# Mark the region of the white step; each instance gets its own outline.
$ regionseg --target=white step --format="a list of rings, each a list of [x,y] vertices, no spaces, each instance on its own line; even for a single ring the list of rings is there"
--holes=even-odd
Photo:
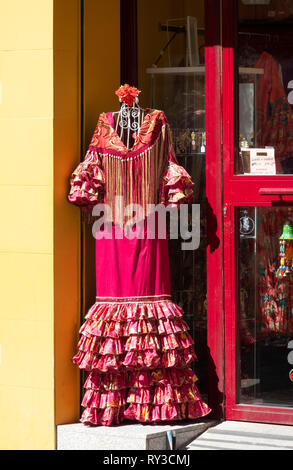
[[[236,421],[231,421],[227,420],[211,428],[210,428],[185,447],[189,450],[293,450],[293,426],[267,424]]]

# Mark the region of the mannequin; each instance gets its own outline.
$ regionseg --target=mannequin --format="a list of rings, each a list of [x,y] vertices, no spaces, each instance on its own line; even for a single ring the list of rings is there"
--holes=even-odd
[[[89,310],[80,329],[81,335],[73,362],[89,373],[84,384],[85,392],[82,402],[84,409],[80,421],[85,424],[110,426],[128,420],[152,423],[163,421],[200,418],[210,413],[211,409],[203,400],[195,384],[197,378],[189,364],[196,359],[192,338],[188,332],[189,326],[182,318],[183,310],[172,300],[170,288],[168,237],[152,236],[155,231],[148,230],[148,209],[159,203],[175,207],[192,202],[194,184],[185,169],[177,163],[173,146],[170,126],[163,111],[155,109],[142,110],[139,106],[137,97],[139,90],[126,84],[115,93],[120,97],[121,109],[115,113],[101,113],[85,158],[72,173],[69,201],[90,213],[98,203],[106,203],[111,210],[110,224],[103,228],[102,237],[96,237],[96,301]],[[130,237],[125,232],[124,208],[131,208],[139,205],[144,218],[141,232]],[[123,200],[121,205],[115,203],[117,195]],[[130,143],[131,138],[135,140],[134,145]],[[119,125],[121,136],[117,133]]]
[[[119,111],[113,112],[113,116],[116,122],[115,127],[116,132],[120,135],[121,140],[123,140],[125,145],[129,149],[131,145],[133,138],[133,133],[139,133],[140,127],[144,119],[145,114],[146,110],[139,106],[139,100],[137,96],[136,96],[132,105],[128,105],[124,102],[123,102]]]

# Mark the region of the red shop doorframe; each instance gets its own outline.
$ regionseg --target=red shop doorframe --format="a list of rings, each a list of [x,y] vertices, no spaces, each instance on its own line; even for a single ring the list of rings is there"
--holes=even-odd
[[[233,0],[223,0],[222,7],[222,16],[225,20],[222,33],[222,68],[223,72],[222,83],[223,143],[223,201],[222,210],[224,210],[223,225],[224,310],[225,341],[225,419],[287,424],[293,424],[293,407],[251,404],[239,402],[237,395],[237,375],[239,355],[237,348],[238,327],[237,322],[236,273],[236,240],[235,211],[241,206],[261,208],[288,205],[293,206],[293,175],[285,174],[262,176],[244,175],[236,174],[234,164],[235,152],[238,146],[235,142],[235,127],[236,117],[234,104],[237,100],[237,86],[238,74],[234,73],[238,65],[236,60],[237,10],[237,3]]]
[[[213,410],[210,416],[218,419],[225,418],[224,369],[224,305],[223,262],[223,205],[222,170],[222,70],[221,62],[222,58],[221,33],[221,1],[205,0],[205,94],[206,116],[206,192],[207,214],[207,345],[209,353],[208,360],[209,405]]]

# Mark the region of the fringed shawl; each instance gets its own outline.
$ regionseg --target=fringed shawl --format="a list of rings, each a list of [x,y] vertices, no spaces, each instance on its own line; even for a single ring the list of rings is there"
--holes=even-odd
[[[130,204],[137,204],[141,206],[144,218],[148,213],[148,204],[155,204],[159,203],[176,205],[183,202],[190,202],[192,198],[192,189],[193,184],[188,173],[178,164],[174,152],[171,131],[165,115],[161,110],[148,110],[139,132],[134,137],[134,145],[128,150],[115,130],[112,113],[101,113],[96,128],[84,160],[71,175],[71,190],[68,198],[70,202],[81,206],[89,212],[97,202],[105,202],[112,209],[112,219],[124,221],[125,208]],[[118,206],[115,200],[116,195],[122,197],[122,205]]]

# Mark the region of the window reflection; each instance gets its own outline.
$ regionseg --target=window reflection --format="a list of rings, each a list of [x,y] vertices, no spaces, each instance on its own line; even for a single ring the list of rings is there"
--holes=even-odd
[[[293,96],[291,92],[293,85],[293,34],[292,30],[293,16],[292,2],[272,1],[265,5],[253,5],[254,1],[245,5],[243,1],[238,1],[238,63],[239,69],[238,106],[239,124],[238,128],[239,154],[236,159],[235,172],[245,174],[293,174]]]
[[[238,355],[239,359],[238,382],[238,402],[242,403],[269,404],[273,405],[292,406],[293,392],[293,385],[290,374],[292,367],[288,358],[290,343],[293,338],[293,272],[292,267],[293,245],[293,207],[241,207],[236,210],[236,224],[237,242],[236,247],[237,289],[238,337]]]

